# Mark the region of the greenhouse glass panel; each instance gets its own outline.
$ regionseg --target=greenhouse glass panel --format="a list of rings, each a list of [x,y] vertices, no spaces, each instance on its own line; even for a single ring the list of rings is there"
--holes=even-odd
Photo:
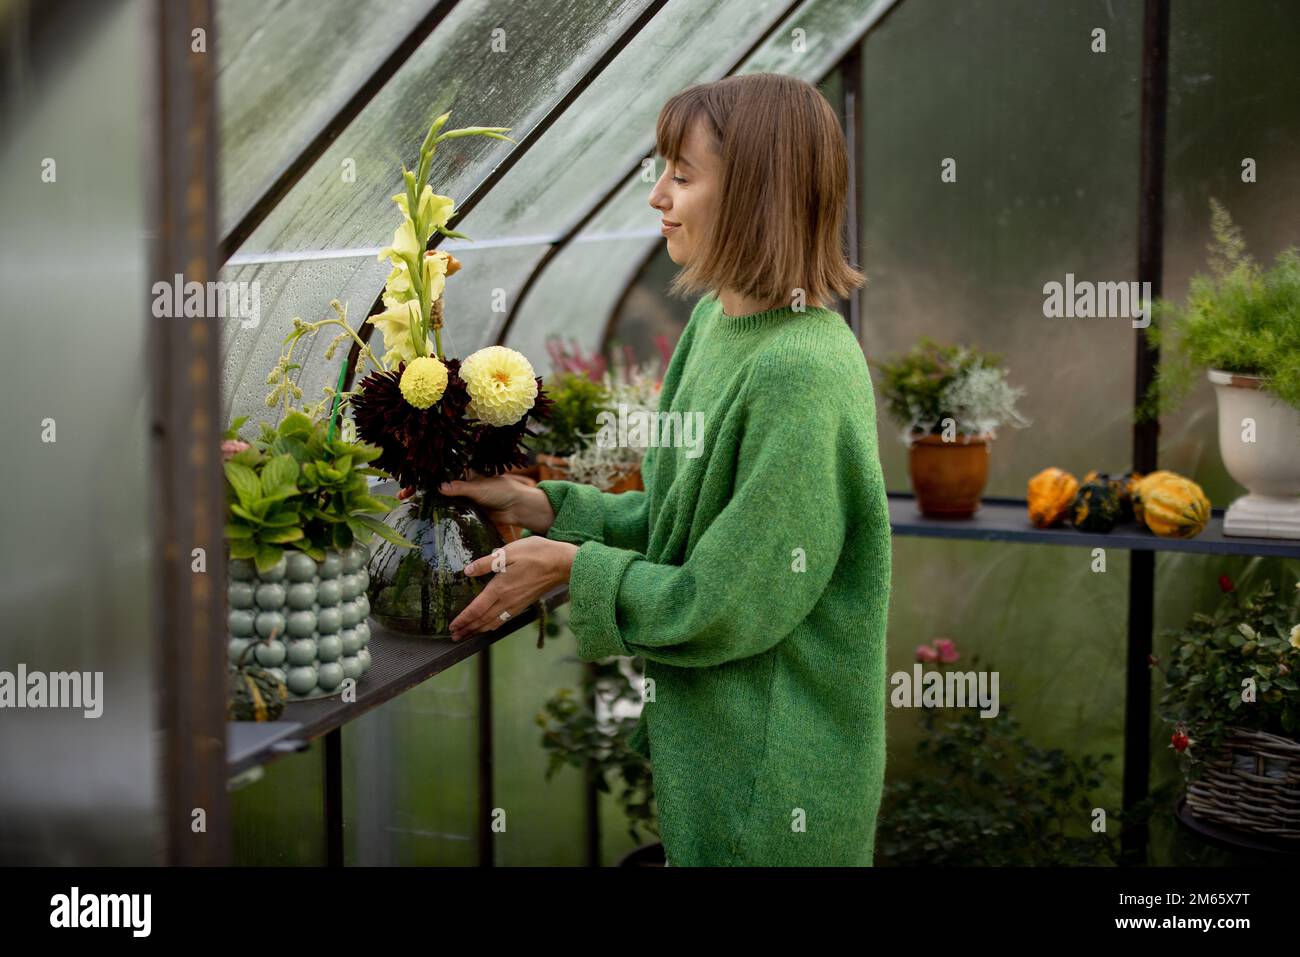
[[[1026,0],[980,0],[971,3],[903,2],[864,42],[862,87],[863,147],[859,181],[861,256],[868,283],[862,291],[862,343],[869,360],[882,360],[911,348],[924,335],[1001,354],[1010,385],[1026,390],[1016,404],[1030,425],[1000,428],[991,447],[986,495],[1025,498],[1027,480],[1045,467],[1122,472],[1131,465],[1131,418],[1136,332],[1131,318],[1047,318],[1043,285],[1051,281],[1136,281],[1142,8],[1140,4],[1042,4]],[[937,637],[952,638],[965,662],[977,654],[982,667],[1002,673],[1001,698],[1036,747],[1065,749],[1073,757],[1122,754],[1129,552],[1106,548],[1103,574],[1087,549],[1063,546],[1022,546],[895,537],[888,671],[912,668],[915,648]],[[879,392],[880,372],[874,370],[880,459],[888,489],[910,492],[908,452]],[[914,714],[890,714],[892,774],[914,778],[933,773],[913,750],[926,731]],[[1109,767],[1099,800],[1119,802],[1121,759]],[[1107,54],[1092,54],[1088,40],[1098,26],[1107,30]]]
[[[1300,176],[1300,40],[1294,3],[1276,0],[1226,6],[1207,0],[1182,0],[1172,8],[1170,30],[1168,144],[1166,167],[1163,294],[1184,303],[1192,276],[1207,272],[1207,245],[1211,242],[1209,196],[1219,200],[1242,230],[1248,253],[1263,266],[1271,265],[1282,248],[1295,244],[1300,202],[1294,186]],[[1185,628],[1194,612],[1213,610],[1223,597],[1217,576],[1227,575],[1239,593],[1250,594],[1264,579],[1280,580],[1300,572],[1300,562],[1243,557],[1206,556],[1173,552],[1157,555],[1154,654],[1168,661],[1172,646],[1164,631]],[[1195,480],[1216,506],[1226,506],[1245,491],[1226,471],[1219,448],[1217,401],[1212,386],[1202,377],[1179,409],[1161,418],[1159,465]],[[1153,859],[1170,865],[1194,864],[1172,821],[1156,820],[1152,834]],[[1176,766],[1157,761],[1152,768],[1152,785],[1181,784]],[[1169,728],[1155,717],[1152,724],[1153,751],[1167,747]],[[1254,182],[1243,178],[1246,159],[1254,160]]]
[[[21,91],[0,148],[0,286],[3,290],[7,388],[0,429],[5,449],[4,535],[0,542],[0,671],[4,672],[4,710],[0,714],[0,861],[7,865],[156,865],[163,861],[162,736],[157,732],[159,696],[154,642],[155,516],[159,478],[151,456],[151,336],[161,321],[150,316],[147,208],[150,183],[139,145],[148,136],[151,104],[144,82],[123,82],[122,64],[139,64],[148,54],[149,5],[118,1],[83,13],[76,56],[50,46],[27,46],[21,29],[11,35],[28,56],[7,62],[6,92]],[[47,682],[49,696],[19,707],[14,696],[27,700],[36,680]],[[114,90],[111,96],[90,98],[86,91]],[[42,156],[53,179],[41,182]]]
[[[391,238],[395,216],[389,197],[401,189],[400,164],[411,164],[433,116],[451,110],[450,125],[510,126],[514,140],[526,134],[577,81],[647,4],[645,0],[528,0],[507,3],[488,0],[462,0],[310,169],[240,249],[239,254],[354,248],[380,249]],[[471,136],[443,144],[434,159],[430,179],[436,191],[463,201],[471,189],[515,147],[510,142]]]
[[[336,297],[348,306],[350,322],[355,329],[368,313],[390,267],[375,256],[390,239],[400,215],[389,198],[401,188],[400,164],[410,162],[433,115],[453,109],[451,124],[510,126],[515,140],[532,128],[646,6],[645,0],[499,3],[462,0],[264,221],[223,270],[223,280],[258,282],[261,316],[258,324],[230,323],[223,338],[223,402],[231,416],[254,414],[268,389],[265,382],[295,315],[311,323],[334,315],[328,303]],[[513,143],[471,136],[446,142],[436,154],[430,179],[437,191],[462,200],[514,148]],[[335,383],[339,363],[323,360],[329,335],[299,344],[293,360],[302,365],[298,381],[305,400],[320,398],[322,387]]]
[[[524,304],[518,321],[528,326],[536,322],[535,316],[546,315],[550,332],[578,339],[588,349],[597,347],[620,296],[645,263],[649,250],[663,243],[659,233],[659,214],[647,204],[653,180],[663,171],[663,161],[657,158],[653,175],[639,171],[626,178],[621,188],[570,246],[551,262]],[[782,72],[816,82],[832,69],[851,45],[846,40],[872,23],[893,4],[893,0],[875,0],[866,10],[830,0],[808,0],[771,32],[771,36],[739,66],[737,73],[769,71]],[[648,155],[653,149],[654,122],[664,101],[680,88],[721,77],[721,72],[687,78],[675,86],[655,87],[655,96],[640,127],[628,131],[627,137],[642,136],[642,149],[631,155]],[[622,331],[642,362],[657,356],[653,334],[629,329]],[[561,309],[560,304],[571,294],[577,275],[587,287],[578,293],[583,309]],[[670,299],[663,307],[685,320],[693,304]],[[611,260],[604,244],[615,240],[627,259]],[[510,342],[531,342],[539,337],[535,334],[518,334],[512,329]],[[661,330],[666,317],[656,310],[654,324]],[[743,48],[743,44],[735,41],[729,49]]]
[[[533,150],[498,183],[496,187],[463,223],[464,232],[487,237],[555,237],[582,217],[592,204],[652,149],[655,119],[665,99],[680,88],[721,76],[739,54],[759,38],[788,6],[788,0],[727,0],[703,4],[689,0],[670,0],[546,133]]]
[[[437,1],[433,0],[395,4],[372,0],[283,0],[272,7],[263,0],[217,0],[218,101],[220,106],[221,211],[219,228],[224,235],[249,212],[255,202],[322,129]]]

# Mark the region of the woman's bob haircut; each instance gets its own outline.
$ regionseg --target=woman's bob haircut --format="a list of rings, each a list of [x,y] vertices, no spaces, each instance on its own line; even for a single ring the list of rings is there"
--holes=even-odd
[[[757,72],[690,87],[670,97],[661,110],[656,126],[656,150],[662,157],[677,162],[687,131],[698,121],[719,160],[721,178],[719,204],[709,233],[671,284],[673,293],[682,294],[731,289],[742,295],[773,304],[799,301],[830,306],[836,297],[846,297],[866,280],[844,257],[842,232],[848,185],[847,149],[838,117],[823,95],[810,83],[785,75]]]

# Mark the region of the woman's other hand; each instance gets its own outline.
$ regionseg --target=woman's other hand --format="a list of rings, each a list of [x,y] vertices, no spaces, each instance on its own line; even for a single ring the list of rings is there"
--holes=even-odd
[[[508,543],[487,556],[479,556],[464,567],[464,575],[476,577],[495,572],[482,591],[457,617],[450,625],[452,641],[458,641],[499,627],[505,622],[500,616],[504,610],[515,618],[558,585],[568,583],[574,558],[579,546],[535,536]]]

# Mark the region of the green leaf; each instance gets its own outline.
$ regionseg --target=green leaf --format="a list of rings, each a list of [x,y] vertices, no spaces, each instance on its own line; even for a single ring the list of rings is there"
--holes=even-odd
[[[233,514],[250,522],[257,526],[263,524],[262,520],[252,512],[241,505],[237,503],[233,503],[229,506]]]
[[[232,461],[223,463],[226,477],[236,494],[241,504],[247,507],[251,507],[253,502],[260,496],[261,490],[260,482],[256,473],[250,467]]]
[[[335,548],[342,550],[350,548],[354,542],[354,535],[347,523],[341,523],[333,526],[333,541]]]
[[[300,524],[302,517],[296,511],[288,510],[281,510],[270,514],[263,520],[262,525],[268,527],[283,527]]]
[[[224,530],[225,537],[232,540],[241,539],[252,539],[254,535],[254,529],[248,526],[235,523],[226,523]]]
[[[385,514],[400,507],[402,503],[395,497],[386,495],[374,496],[368,494],[357,496],[353,502],[354,515],[357,509],[381,514]]]
[[[308,544],[299,543],[296,547],[303,552],[319,562],[324,560],[326,556],[325,549],[319,546]]]
[[[256,543],[251,539],[245,540],[235,540],[230,543],[230,553],[233,558],[246,559],[253,559],[257,553],[258,547]]]
[[[297,491],[295,485],[299,472],[299,465],[290,454],[283,454],[273,458],[264,467],[261,478],[261,494],[265,497],[275,495],[284,490],[289,489],[291,494]]]
[[[261,536],[261,540],[268,543],[281,544],[297,541],[304,537],[304,533],[301,527],[295,527],[279,528],[264,530]]]
[[[315,428],[311,419],[305,414],[299,411],[291,411],[280,424],[279,432],[282,436],[303,435],[311,435]]]
[[[450,130],[437,136],[437,142],[458,138],[480,135],[514,143],[514,140],[501,134],[510,130],[510,127],[469,127]]]
[[[283,554],[283,549],[277,546],[268,544],[263,544],[258,547],[254,560],[258,572],[267,572],[278,563]]]
[[[249,416],[242,416],[233,420],[223,436],[224,440],[235,440],[239,438],[239,431],[247,420]]]
[[[354,520],[360,523],[368,529],[387,541],[400,547],[413,548],[414,544],[408,541],[392,528],[386,524],[366,515],[354,515],[350,521]]]
[[[459,231],[447,229],[443,227],[439,227],[439,232],[444,236],[449,238],[465,240],[469,240],[472,238]]]

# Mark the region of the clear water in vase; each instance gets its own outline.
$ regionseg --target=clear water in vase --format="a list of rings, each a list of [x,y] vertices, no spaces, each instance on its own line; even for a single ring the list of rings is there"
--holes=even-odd
[[[492,575],[469,577],[462,574],[466,564],[506,544],[494,524],[472,501],[423,490],[385,517],[386,522],[416,547],[407,549],[379,539],[368,566],[370,581],[368,592],[372,617],[385,627],[397,631],[431,637],[450,637],[449,625],[486,586]]]

